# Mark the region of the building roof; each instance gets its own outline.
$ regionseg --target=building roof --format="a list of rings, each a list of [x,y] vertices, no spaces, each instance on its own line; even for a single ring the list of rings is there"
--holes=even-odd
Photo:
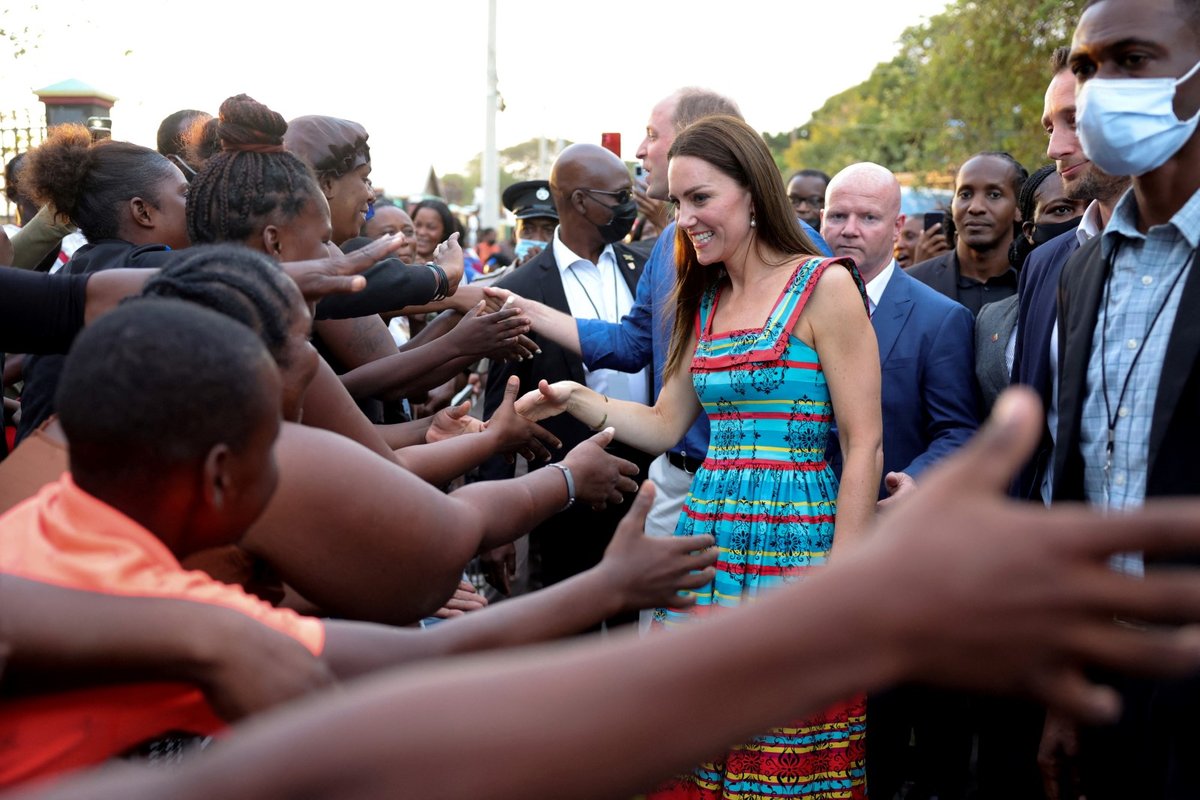
[[[33,91],[40,99],[49,98],[95,98],[112,103],[119,98],[95,88],[78,79],[71,78],[55,84]]]

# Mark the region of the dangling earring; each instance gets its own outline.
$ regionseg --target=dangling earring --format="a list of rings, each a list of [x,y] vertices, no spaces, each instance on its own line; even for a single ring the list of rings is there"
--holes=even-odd
[[[751,214],[750,225],[751,229],[756,227],[756,221],[754,212],[752,210]]]

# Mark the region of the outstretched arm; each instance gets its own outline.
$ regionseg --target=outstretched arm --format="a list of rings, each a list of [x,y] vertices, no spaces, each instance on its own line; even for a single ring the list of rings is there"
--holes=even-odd
[[[660,237],[639,278],[634,305],[618,324],[598,319],[577,319],[544,304],[525,298],[518,298],[516,302],[531,320],[536,333],[557,343],[566,350],[580,356],[589,369],[608,368],[631,372],[640,371],[652,361],[652,311],[656,289],[665,296],[669,294],[674,273],[671,236]],[[488,287],[483,290],[488,297],[506,299],[511,293],[499,287]],[[656,271],[666,271],[667,286],[660,286]]]
[[[350,618],[406,625],[439,608],[453,593],[465,564],[479,551],[512,541],[561,509],[569,499],[565,477],[559,469],[538,470],[516,479],[472,484],[447,495],[416,476],[342,436],[305,426],[284,424],[276,448],[281,481],[267,508],[243,538],[242,546],[269,563],[291,587],[323,609]],[[616,502],[621,492],[634,490],[635,465],[602,452],[612,435],[600,434],[574,448],[563,461],[571,470],[580,503]]]
[[[343,319],[375,315],[408,305],[414,305],[426,302],[434,297],[439,288],[439,275],[426,265],[406,265],[393,257],[376,263],[364,272],[365,286],[353,294],[327,297],[317,304],[316,319]],[[449,282],[447,295],[453,293],[462,275],[464,263],[455,233],[435,251],[435,262],[441,266]],[[361,250],[367,250],[378,257],[381,249],[395,250],[403,241],[403,236],[393,236],[389,242],[386,238],[365,245]],[[354,251],[345,257],[355,259]]]
[[[237,720],[331,683],[333,677],[324,664],[296,640],[241,613],[207,603],[144,597],[124,597],[74,590],[8,575],[0,576],[0,643],[11,651],[3,678],[5,695],[64,690],[113,682],[180,680],[197,684],[218,713],[228,720]]]
[[[695,601],[679,596],[678,591],[697,588],[711,580],[716,556],[712,536],[652,538],[644,535],[645,518],[654,494],[653,484],[645,483],[642,492],[619,525],[599,565],[558,584],[442,623],[427,631],[388,628],[362,623],[333,623],[326,626],[325,659],[340,679],[415,661],[540,642],[582,631],[621,611],[671,605],[679,608]]]
[[[428,343],[393,353],[350,370],[340,377],[352,396],[358,398],[373,397],[396,398],[432,388],[439,385],[488,353],[507,344],[529,330],[529,321],[518,308],[509,307],[485,314],[482,300],[446,334]]]
[[[537,390],[529,392],[517,402],[517,411],[535,421],[566,412],[593,429],[609,426],[615,428],[615,439],[648,453],[660,454],[679,441],[701,412],[701,406],[687,370],[679,370],[664,381],[663,387],[654,406],[629,401],[613,400],[573,381],[562,381],[551,385],[542,380]]]
[[[669,636],[612,637],[602,644],[582,641],[384,675],[341,694],[263,716],[237,731],[228,742],[174,771],[132,770],[65,781],[32,796],[45,800],[223,797],[238,800],[300,795],[364,798],[384,796],[524,798],[530,796],[596,798],[632,795],[734,742],[850,695],[911,679],[982,691],[1022,692],[1093,721],[1111,721],[1119,710],[1115,692],[1087,682],[1083,668],[1098,665],[1118,670],[1183,675],[1200,667],[1200,652],[1193,631],[1116,625],[1113,618],[1196,620],[1200,589],[1195,572],[1159,571],[1142,580],[1112,572],[1106,564],[1109,553],[1128,550],[1170,551],[1200,545],[1200,503],[1153,504],[1136,514],[1101,516],[1071,505],[1052,511],[1004,500],[1005,487],[1040,437],[1040,401],[1030,394],[1011,391],[996,406],[993,423],[968,447],[931,473],[916,498],[881,519],[881,533],[810,578]],[[715,684],[737,694],[737,703],[695,702],[698,691]],[[467,714],[508,722],[504,735],[461,723]]]

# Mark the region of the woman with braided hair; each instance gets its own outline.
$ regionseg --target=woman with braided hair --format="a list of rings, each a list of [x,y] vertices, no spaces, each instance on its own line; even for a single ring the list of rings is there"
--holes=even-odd
[[[244,94],[226,99],[215,123],[222,150],[207,161],[193,180],[187,215],[188,228],[194,242],[236,241],[279,259],[310,258],[328,250],[331,241],[356,234],[362,221],[354,209],[365,210],[366,201],[346,201],[355,180],[365,189],[369,165],[365,134],[357,124],[325,117],[304,117],[289,125],[280,115]],[[356,400],[395,399],[439,385],[464,367],[528,330],[529,322],[509,308],[483,315],[480,307],[458,308],[468,316],[433,347],[423,346],[450,327],[445,323],[407,344],[400,355],[377,312],[405,305],[403,299],[365,310],[365,316],[351,320],[327,321],[318,319],[316,330],[323,355],[336,366],[347,389]],[[415,272],[429,277],[441,267],[409,267],[391,258],[369,271],[367,278]],[[284,147],[285,139],[310,156],[325,144],[326,152],[342,154],[331,163],[318,159],[316,176],[303,161]],[[438,258],[461,268],[461,251],[452,237]],[[363,408],[374,422],[382,421],[378,405]],[[412,443],[411,439],[390,440],[393,446]],[[331,221],[331,208],[339,221]]]
[[[1048,164],[1033,172],[1024,182],[1018,196],[1018,206],[1021,222],[1021,233],[1015,236],[1010,251],[1010,263],[1019,270],[1032,250],[1078,225],[1086,206],[1086,202],[1070,198],[1066,195],[1061,178],[1053,164]]]

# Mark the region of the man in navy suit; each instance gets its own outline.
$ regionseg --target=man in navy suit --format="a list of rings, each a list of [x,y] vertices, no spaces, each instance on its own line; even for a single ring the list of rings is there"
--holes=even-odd
[[[1077,249],[1104,229],[1118,200],[1129,185],[1129,177],[1109,176],[1085,156],[1076,132],[1075,78],[1068,66],[1069,46],[1056,48],[1051,60],[1053,76],[1045,95],[1042,124],[1048,136],[1047,155],[1055,161],[1066,195],[1073,199],[1090,201],[1078,227],[1051,240],[1031,253],[1021,272],[1018,287],[1018,320],[1012,382],[1029,385],[1041,394],[1046,412],[1046,426],[1041,444],[1014,486],[1014,493],[1022,497],[1049,502],[1052,477],[1048,475],[1053,445],[1052,433],[1057,423],[1057,410],[1052,402],[1056,366],[1051,364],[1057,349],[1056,313],[1059,277],[1064,264]]]
[[[974,375],[974,318],[968,309],[913,278],[895,264],[892,245],[906,218],[900,212],[900,186],[892,172],[872,162],[850,165],[835,176],[828,187],[821,233],[837,256],[853,258],[864,280],[881,359],[884,475],[880,493],[882,507],[914,488],[924,470],[967,441],[977,426],[978,399]],[[933,694],[924,689],[904,687],[868,698],[867,769],[872,796],[891,798],[907,779],[917,779],[922,791],[945,797],[961,796],[966,784],[970,753],[970,731],[964,729],[957,707],[960,697]],[[909,740],[916,731],[916,764],[910,763]]]
[[[893,241],[902,224],[899,183],[888,169],[873,163],[859,163],[842,170],[829,185],[821,233],[837,256],[853,258],[865,283],[881,358],[884,431],[884,477],[880,492],[883,504],[912,488],[923,470],[965,442],[978,426],[973,359],[973,317],[966,308],[907,275],[893,260]]]

